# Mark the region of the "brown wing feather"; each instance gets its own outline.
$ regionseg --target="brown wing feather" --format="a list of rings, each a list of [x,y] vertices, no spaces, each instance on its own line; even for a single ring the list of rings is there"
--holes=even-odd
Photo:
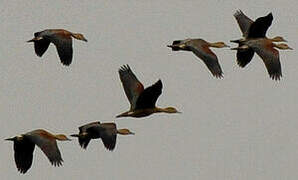
[[[244,37],[247,37],[249,28],[254,21],[252,20],[248,17],[240,10],[238,10],[234,15],[235,19],[236,19],[239,26]]]
[[[143,85],[137,78],[131,70],[129,66],[127,65],[125,65],[121,67],[118,72],[119,72],[120,79],[122,83],[125,93],[131,105],[131,110],[134,110],[136,105],[136,102],[140,94],[144,91],[144,87]]]
[[[281,64],[279,58],[279,54],[278,50],[274,49],[272,43],[268,44],[267,44],[262,48],[254,48],[255,52],[261,57],[265,65],[269,75],[273,80],[280,80],[281,76],[282,78]]]
[[[55,166],[59,166],[62,165],[63,160],[62,159],[61,154],[58,148],[56,140],[52,138],[51,137],[50,139],[48,134],[40,133],[40,131],[36,130],[38,131],[33,131],[26,134],[25,136],[27,137],[41,149],[47,157],[51,163],[51,164]]]
[[[216,55],[211,51],[207,45],[200,46],[196,45],[191,45],[193,46],[190,46],[191,51],[198,57],[203,60],[207,67],[213,75],[214,76],[218,78],[219,78],[223,77],[223,73],[222,71]]]

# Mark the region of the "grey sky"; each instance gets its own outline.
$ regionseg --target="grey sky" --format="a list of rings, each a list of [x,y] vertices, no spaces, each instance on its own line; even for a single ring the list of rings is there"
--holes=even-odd
[[[297,35],[298,31],[297,12],[298,2],[294,0],[280,1],[235,1],[196,1],[192,0],[150,1],[141,0],[109,1],[83,0],[71,1],[15,1],[1,1],[1,25],[0,47],[1,51],[0,72],[1,91],[0,96],[1,131],[0,135],[2,139],[39,128],[44,128],[54,133],[76,134],[78,126],[97,120],[103,122],[114,121],[116,115],[129,109],[129,105],[118,76],[117,69],[124,64],[129,64],[138,78],[146,87],[161,78],[164,86],[163,92],[157,103],[160,107],[175,106],[184,113],[175,115],[159,114],[140,119],[128,118],[116,119],[119,128],[128,128],[135,132],[136,136],[118,136],[115,152],[108,152],[98,140],[92,141],[86,152],[80,148],[77,141],[58,143],[64,162],[63,166],[58,168],[51,165],[39,148],[35,149],[33,164],[30,170],[24,175],[17,173],[13,157],[12,144],[3,140],[0,144],[0,169],[1,179],[53,179],[57,180],[72,179],[176,179],[265,180],[296,179],[298,175],[298,145],[297,94],[298,86]],[[273,12],[274,19],[267,34],[269,38],[278,35],[285,37],[293,51],[280,51],[283,76],[280,82],[270,80],[262,60],[256,55],[246,69],[239,68],[235,61],[235,53],[226,48],[214,50],[218,57],[224,72],[224,79],[220,80],[213,77],[202,62],[191,53],[185,52],[173,52],[165,46],[176,39],[200,37],[210,42],[223,41],[233,46],[228,40],[239,38],[241,33],[232,14],[239,9],[253,19]],[[47,28],[62,28],[84,34],[89,43],[74,40],[74,58],[70,67],[62,67],[55,48],[52,44],[41,59],[34,54],[33,45],[24,42],[33,37],[33,33]]]

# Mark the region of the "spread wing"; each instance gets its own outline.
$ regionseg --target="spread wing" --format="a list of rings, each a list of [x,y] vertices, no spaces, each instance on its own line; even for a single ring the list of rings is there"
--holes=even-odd
[[[254,53],[253,49],[249,48],[244,50],[243,49],[239,50],[237,50],[237,55],[236,53],[237,59],[237,64],[241,67],[243,68],[244,67],[250,62],[254,55]],[[240,44],[239,46],[241,46]]]
[[[144,90],[144,88],[142,84],[136,77],[128,65],[125,65],[121,67],[118,72],[119,72],[120,79],[122,83],[125,93],[131,105],[131,108],[129,109],[133,110],[135,109],[137,100],[140,95]]]
[[[116,145],[117,133],[116,124],[112,123],[104,123],[100,125],[101,128],[100,135],[103,143],[107,150],[113,151]]]
[[[279,52],[271,46],[266,46],[262,48],[258,48],[254,49],[257,54],[261,57],[265,65],[269,75],[273,80],[280,80],[281,76],[282,78],[281,64],[279,58]]]
[[[223,77],[223,73],[219,63],[216,55],[211,51],[207,45],[203,45],[201,46],[193,44],[194,45],[190,45],[190,48],[193,53],[198,57],[203,60],[207,67],[213,75],[214,76],[218,78],[222,78]]]
[[[160,95],[161,95],[162,91],[162,84],[161,80],[158,80],[156,83],[151,86],[146,88],[141,94],[137,100],[136,105],[136,109],[143,109],[150,108],[154,108],[157,100]]]
[[[52,41],[55,45],[59,56],[62,64],[68,66],[71,64],[73,55],[72,40],[72,38],[70,37],[63,37],[63,38],[58,35],[53,35],[52,37]]]
[[[31,167],[33,158],[33,154],[35,146],[35,144],[31,142],[31,141],[24,137],[21,141],[14,141],[14,155],[15,161],[17,168],[20,173],[26,173],[29,168]]]
[[[36,55],[40,57],[43,55],[48,48],[50,43],[50,41],[46,39],[40,39],[42,40],[34,41],[34,47]]]
[[[96,132],[96,127],[99,127],[100,123],[98,120],[98,122],[94,122],[84,125],[80,127],[79,128],[79,132],[80,134],[84,133],[88,133],[87,134],[83,136],[79,136],[78,139],[80,146],[84,149],[86,149],[89,143],[92,138],[95,138],[95,135],[100,133]]]
[[[272,23],[273,17],[272,13],[267,14],[269,15],[263,17],[257,18],[255,22],[251,24],[251,25],[248,32],[248,37],[251,38],[261,38],[266,36],[266,33],[268,29]]]
[[[51,163],[51,164],[55,166],[59,166],[62,165],[63,160],[62,159],[61,154],[59,150],[57,145],[56,140],[47,138],[42,135],[35,135],[34,134],[26,136],[41,149],[47,157]]]
[[[238,10],[234,15],[235,19],[236,19],[239,26],[244,37],[247,37],[249,28],[253,22],[253,20],[252,20],[245,15],[241,10]]]

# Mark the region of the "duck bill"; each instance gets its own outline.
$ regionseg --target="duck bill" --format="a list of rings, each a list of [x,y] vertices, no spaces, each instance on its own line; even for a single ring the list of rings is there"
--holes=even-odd
[[[8,139],[4,139],[7,141],[14,141],[14,138],[6,138]]]
[[[79,135],[77,134],[72,134],[69,136],[74,137],[79,137]]]
[[[29,42],[27,43],[32,42],[38,41],[44,38],[41,37],[34,37],[33,39],[26,41]]]

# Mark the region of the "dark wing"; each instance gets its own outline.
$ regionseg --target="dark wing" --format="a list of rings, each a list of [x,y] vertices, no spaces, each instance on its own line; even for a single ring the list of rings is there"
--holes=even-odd
[[[244,37],[247,37],[249,28],[253,22],[253,20],[252,20],[245,15],[241,10],[238,10],[234,15],[235,19],[236,19],[239,26]]]
[[[101,123],[98,121],[96,122],[92,122],[79,127],[79,129],[80,133],[87,132],[87,129],[91,127],[97,126]]]
[[[59,56],[62,64],[68,66],[71,64],[73,55],[72,40],[72,38],[70,37],[62,37],[58,35],[52,35],[51,40],[55,45]]]
[[[193,53],[198,57],[203,60],[203,61],[206,65],[209,70],[210,70],[213,75],[214,76],[218,78],[222,78],[223,77],[223,73],[219,63],[216,55],[211,51],[207,45],[201,45],[203,46],[195,45],[190,45],[190,48]]]
[[[40,57],[43,55],[48,48],[50,43],[50,41],[46,39],[40,39],[42,40],[34,41],[34,47],[36,55]]]
[[[269,15],[263,17],[257,18],[255,22],[251,24],[251,25],[248,32],[248,37],[251,38],[261,38],[266,36],[266,33],[268,29],[272,23],[273,18],[272,13],[267,14]]]
[[[279,58],[279,51],[270,46],[265,46],[265,48],[256,48],[255,51],[262,59],[267,69],[269,76],[274,80],[280,80],[280,79],[282,76],[281,66]]]
[[[117,133],[116,124],[112,123],[104,123],[100,125],[101,127],[100,135],[103,143],[107,150],[113,151],[116,145]]]
[[[82,136],[78,137],[78,139],[80,146],[84,149],[86,149],[91,139],[91,137],[87,135],[83,137]]]
[[[237,50],[237,55],[236,53],[237,59],[237,64],[241,67],[243,68],[244,67],[250,62],[254,55],[254,53],[253,49],[249,48],[247,49],[245,49]],[[240,44],[239,46],[241,46]]]
[[[31,141],[24,137],[22,140],[18,141],[14,141],[14,155],[15,161],[17,168],[20,173],[26,173],[29,168],[31,167],[33,158],[33,154],[35,146],[35,144],[31,142]]]
[[[56,140],[47,138],[42,136],[43,135],[37,135],[31,134],[33,135],[25,135],[42,150],[47,157],[51,163],[51,164],[55,166],[59,166],[62,165],[63,160],[62,159],[61,154],[58,148]]]
[[[157,100],[160,95],[161,95],[162,91],[162,84],[161,80],[158,80],[156,83],[151,86],[146,88],[141,94],[137,100],[136,105],[136,109],[143,109],[150,108],[154,108]]]
[[[97,135],[98,137],[96,137],[96,133],[97,134],[100,134],[97,131],[96,126],[97,128],[100,124],[99,120],[98,122],[94,122],[84,125],[80,127],[79,128],[80,134],[84,133],[88,133],[87,134],[83,136],[79,136],[78,139],[80,146],[84,149],[86,149],[91,139],[98,138],[99,138],[99,136],[100,135]]]
[[[119,72],[120,79],[122,83],[125,93],[131,105],[131,110],[134,110],[136,106],[136,102],[139,96],[144,90],[144,88],[142,84],[136,77],[128,65],[125,65],[121,67],[118,72]]]

